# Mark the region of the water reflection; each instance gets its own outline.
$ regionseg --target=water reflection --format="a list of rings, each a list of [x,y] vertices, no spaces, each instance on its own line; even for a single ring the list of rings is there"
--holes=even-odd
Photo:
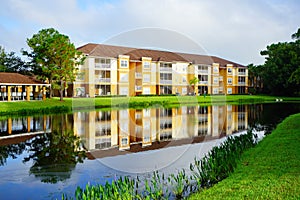
[[[50,134],[44,133],[46,134],[39,135],[28,142],[26,144],[30,153],[29,155],[24,158],[23,162],[27,162],[33,159],[33,163],[30,169],[30,174],[34,174],[36,178],[39,178],[42,182],[51,183],[56,183],[64,180],[70,178],[72,170],[73,170],[78,162],[82,162],[85,157],[85,152],[81,148],[80,138],[74,135],[73,131],[68,131],[62,132],[54,131]]]
[[[149,146],[156,146],[165,141],[177,141],[176,144],[178,144],[178,140],[191,139],[189,142],[193,142],[195,138],[204,137],[207,139],[217,138],[247,129],[248,125],[247,105],[225,105],[223,106],[210,106],[206,107],[200,106],[185,106],[178,108],[154,108],[139,110],[132,109],[126,110],[97,111],[87,112],[80,112],[74,113],[74,133],[79,136],[84,140],[84,146],[90,151],[101,149],[109,149],[116,146],[119,150],[133,150],[139,147],[140,151]],[[102,157],[100,154],[96,157]],[[163,147],[160,145],[159,148]]]

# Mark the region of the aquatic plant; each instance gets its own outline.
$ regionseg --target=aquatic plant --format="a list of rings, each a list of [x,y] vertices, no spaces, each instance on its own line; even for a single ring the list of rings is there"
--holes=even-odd
[[[195,158],[193,163],[190,164],[190,176],[186,175],[185,170],[181,170],[176,174],[171,174],[167,177],[163,173],[161,174],[156,170],[148,180],[146,177],[142,183],[138,176],[136,179],[127,177],[117,179],[110,183],[106,181],[106,184],[93,186],[88,184],[83,191],[79,186],[75,192],[75,196],[76,200],[104,199],[121,200],[159,200],[173,198],[182,199],[188,195],[189,193],[197,191],[205,187],[209,187],[229,176],[229,174],[233,172],[241,155],[245,150],[254,146],[257,142],[257,136],[252,134],[252,130],[250,130],[245,134],[234,137],[230,136],[220,145],[212,148],[212,150],[201,159]],[[72,199],[63,194],[62,199]]]

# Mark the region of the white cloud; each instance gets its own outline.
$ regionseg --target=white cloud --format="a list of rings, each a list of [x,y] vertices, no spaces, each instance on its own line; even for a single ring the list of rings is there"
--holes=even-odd
[[[258,64],[263,62],[263,58],[259,54],[269,43],[289,40],[291,34],[295,32],[299,26],[300,8],[298,1],[289,0],[285,1],[273,0],[265,1],[259,0],[249,1],[229,0],[225,1],[221,0],[210,1],[206,0],[188,0],[184,1],[178,0],[126,0],[122,1],[68,0],[54,0],[50,1],[30,0],[26,1],[20,0],[9,0],[1,2],[0,15],[0,28],[1,32],[0,45],[17,52],[26,45],[26,39],[43,28],[53,27],[70,37],[77,46],[90,42],[100,43],[120,33],[139,28],[151,27],[171,30],[184,35],[201,45],[211,54],[245,64],[253,62]]]

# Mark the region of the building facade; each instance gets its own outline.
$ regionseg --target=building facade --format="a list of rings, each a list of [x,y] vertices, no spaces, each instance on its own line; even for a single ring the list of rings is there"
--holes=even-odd
[[[78,76],[76,80],[73,84],[73,97],[91,97],[107,95],[117,95],[136,96],[142,94],[146,95],[149,94],[155,95],[172,94],[184,95],[193,94],[237,94],[248,93],[248,71],[247,67],[241,65],[218,57],[181,53],[144,49],[139,49],[126,47],[105,45],[101,44],[87,44],[77,49],[87,56],[83,65],[79,66]],[[196,77],[199,81],[191,86],[190,81]]]

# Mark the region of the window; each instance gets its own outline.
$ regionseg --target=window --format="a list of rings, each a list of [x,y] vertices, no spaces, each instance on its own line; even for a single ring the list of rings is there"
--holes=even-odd
[[[126,60],[121,60],[121,68],[127,68],[128,66],[128,61]]]
[[[126,73],[120,73],[120,81],[123,82],[128,82],[128,74]]]
[[[227,88],[227,94],[232,94],[232,88]]]
[[[227,68],[228,74],[232,74],[232,68],[228,68],[228,70]]]
[[[185,83],[186,83],[186,78],[184,76],[182,82]]]
[[[216,66],[213,67],[213,72],[216,73],[220,72],[219,71],[218,67]]]
[[[208,66],[204,65],[198,65],[198,71],[200,71],[200,73],[208,73]]]
[[[213,83],[216,84],[218,84],[219,80],[219,78],[218,77],[214,77],[213,79]]]
[[[122,138],[121,141],[122,146],[127,145],[128,145],[128,138]]]
[[[148,87],[144,87],[143,90],[143,94],[150,94],[150,88]]]
[[[183,95],[187,94],[187,88],[182,88],[182,95]]]
[[[150,82],[150,74],[144,74],[143,77],[143,82]]]
[[[144,67],[144,69],[150,69],[150,62],[148,61],[144,61],[143,65]]]
[[[228,84],[232,84],[232,78],[228,78],[227,82]]]
[[[85,72],[80,72],[79,74],[78,72],[76,79],[79,81],[83,81],[85,76]]]
[[[121,87],[120,90],[120,95],[128,95],[128,88],[126,87]]]
[[[81,97],[85,96],[85,88],[83,87],[80,87],[76,88],[76,95],[77,97]]]
[[[213,94],[218,94],[219,92],[218,88],[214,88],[213,90]]]

